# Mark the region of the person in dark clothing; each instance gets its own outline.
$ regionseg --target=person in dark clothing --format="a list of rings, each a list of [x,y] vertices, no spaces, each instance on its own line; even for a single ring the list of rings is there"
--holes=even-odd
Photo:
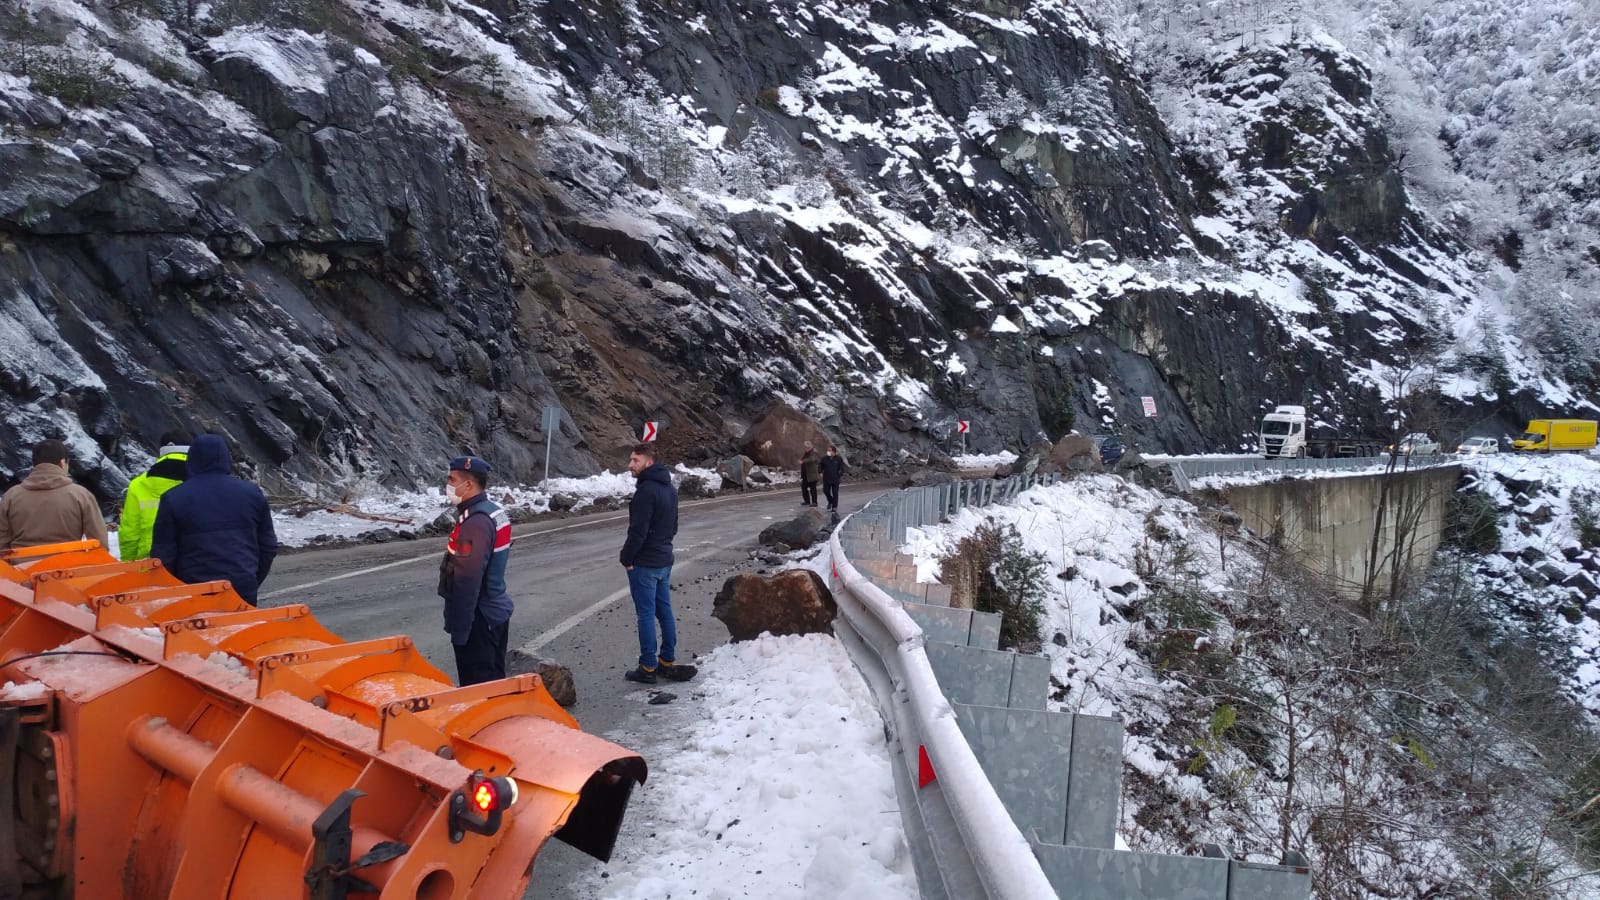
[[[506,589],[505,575],[511,541],[511,524],[508,513],[485,494],[490,467],[484,459],[468,455],[451,460],[445,497],[456,506],[457,520],[450,536],[440,570],[438,593],[444,601],[444,627],[450,636],[456,660],[460,687],[507,677],[509,622],[515,609]]]
[[[675,663],[676,643],[675,620],[670,600],[670,576],[674,559],[672,543],[678,527],[678,497],[668,469],[655,461],[654,447],[646,443],[633,447],[627,467],[636,480],[636,489],[630,503],[627,535],[618,559],[626,570],[636,614],[640,651],[638,666],[624,674],[629,681],[654,685],[660,676],[674,681],[688,681],[698,672],[695,666]],[[657,641],[657,622],[661,625],[659,648]]]
[[[839,490],[845,466],[843,458],[838,455],[837,448],[830,445],[820,464],[820,469],[823,487],[823,491],[828,503],[828,510],[837,512],[839,497]]]
[[[804,446],[804,451],[799,461],[802,491],[802,506],[818,506],[817,491],[817,484],[820,478],[820,461],[811,441],[805,441]]]
[[[256,605],[259,588],[269,572],[278,547],[268,502],[259,487],[231,475],[232,459],[223,437],[213,434],[202,434],[189,446],[187,480],[161,495],[152,531],[150,555],[158,560],[175,576],[186,583],[223,579],[230,581],[235,591],[251,605]]]

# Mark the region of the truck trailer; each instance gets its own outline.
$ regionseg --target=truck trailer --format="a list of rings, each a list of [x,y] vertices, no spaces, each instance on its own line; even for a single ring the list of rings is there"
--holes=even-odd
[[[1378,456],[1384,448],[1380,441],[1313,428],[1308,425],[1304,405],[1280,405],[1263,417],[1259,439],[1261,451],[1265,458],[1330,457],[1357,457]]]
[[[1595,420],[1537,419],[1529,422],[1524,434],[1512,442],[1513,451],[1536,452],[1569,451],[1585,451],[1596,447],[1597,424]]]

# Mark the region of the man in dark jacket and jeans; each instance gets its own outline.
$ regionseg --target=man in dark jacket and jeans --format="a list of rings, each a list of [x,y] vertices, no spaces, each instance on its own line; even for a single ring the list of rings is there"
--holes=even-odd
[[[640,650],[639,665],[624,674],[629,681],[654,685],[661,676],[674,681],[688,681],[697,673],[696,666],[675,664],[676,638],[675,620],[670,601],[671,568],[674,560],[672,544],[678,526],[678,498],[667,467],[656,462],[654,448],[646,442],[633,447],[627,467],[636,480],[636,490],[631,500],[627,536],[619,556],[620,563],[625,567],[636,612]],[[656,627],[659,620],[661,640],[658,648]]]
[[[213,434],[202,434],[190,446],[188,457],[188,479],[161,495],[152,531],[150,555],[158,559],[173,575],[188,584],[224,578],[244,600],[255,606],[260,586],[270,571],[278,546],[267,500],[259,487],[231,475],[232,459],[223,437]]]
[[[438,592],[444,602],[444,627],[450,636],[457,664],[459,685],[464,686],[507,677],[509,621],[515,609],[506,589],[505,574],[511,543],[511,523],[507,512],[485,494],[490,466],[484,459],[468,455],[451,460],[445,495],[457,508],[457,516],[440,569]]]

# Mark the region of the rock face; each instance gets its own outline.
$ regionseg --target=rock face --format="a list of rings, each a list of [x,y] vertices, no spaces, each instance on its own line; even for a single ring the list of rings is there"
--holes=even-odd
[[[714,599],[713,615],[727,626],[733,641],[750,640],[763,634],[784,635],[818,633],[833,634],[831,623],[837,614],[837,605],[826,585],[816,573],[805,569],[792,569],[770,577],[740,575],[729,578]]]
[[[191,54],[199,77],[215,94],[167,89],[130,92],[111,119],[57,113],[57,141],[18,144],[8,178],[33,186],[25,204],[1,204],[0,320],[32,322],[29,351],[0,360],[0,440],[21,447],[50,432],[73,438],[79,470],[105,494],[115,494],[142,458],[121,451],[153,446],[162,430],[178,425],[226,433],[271,488],[280,475],[332,480],[347,472],[400,481],[436,480],[439,459],[456,447],[478,451],[503,471],[534,474],[542,462],[538,406],[555,400],[519,317],[501,250],[504,241],[481,151],[438,97],[409,83],[394,83],[375,56],[328,38],[297,32],[232,32],[210,40]],[[555,451],[564,468],[588,465],[568,443]],[[75,144],[100,148],[93,156],[70,155],[58,148]]]
[[[1331,422],[1356,430],[1388,418],[1365,373],[1402,351],[1366,336],[1382,332],[1407,343],[1424,330],[1402,307],[1349,313],[1373,299],[1429,291],[1445,308],[1453,298],[1419,264],[1447,273],[1452,244],[1411,213],[1361,68],[1325,49],[1310,51],[1337,100],[1340,128],[1316,128],[1316,109],[1255,102],[1296,59],[1282,48],[1206,74],[1204,91],[1285,112],[1240,125],[1225,165],[1288,183],[1284,210],[1231,210],[1207,163],[1180,154],[1130,65],[1075,7],[1056,0],[969,10],[914,0],[836,9],[780,0],[769,15],[741,16],[708,2],[618,7],[592,0],[493,0],[490,15],[469,4],[287,5],[270,27],[226,21],[207,3],[181,37],[131,5],[65,0],[26,22],[41,47],[88,41],[142,76],[86,102],[0,73],[0,446],[0,482],[24,467],[20,451],[46,435],[69,439],[82,477],[108,501],[149,458],[159,432],[178,423],[227,433],[247,471],[271,488],[302,479],[431,483],[443,458],[473,450],[510,481],[543,477],[542,407],[563,407],[551,472],[576,476],[618,464],[646,421],[658,422],[664,459],[744,452],[760,464],[793,467],[802,440],[848,444],[861,467],[950,446],[957,419],[971,420],[974,452],[1019,447],[1081,421],[1116,420],[1142,446],[1177,452],[1232,446],[1255,429],[1263,401],[1323,396]],[[1314,273],[1297,250],[1268,265],[1265,281],[1302,286],[1316,312],[1287,312],[1262,300],[1233,240],[1264,232],[1273,240],[1299,238],[1329,259]],[[1139,412],[1141,395],[1155,399],[1160,418]],[[1326,351],[1335,340],[1358,364]]]
[[[808,548],[827,533],[829,522],[827,515],[818,508],[805,508],[791,520],[775,523],[762,530],[757,538],[761,545],[784,551]]]

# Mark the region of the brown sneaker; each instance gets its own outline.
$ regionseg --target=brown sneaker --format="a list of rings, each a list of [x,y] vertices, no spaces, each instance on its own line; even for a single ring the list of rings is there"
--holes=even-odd
[[[656,672],[659,676],[671,681],[685,682],[695,677],[698,672],[697,666],[685,664],[681,665],[664,661],[660,661]]]

